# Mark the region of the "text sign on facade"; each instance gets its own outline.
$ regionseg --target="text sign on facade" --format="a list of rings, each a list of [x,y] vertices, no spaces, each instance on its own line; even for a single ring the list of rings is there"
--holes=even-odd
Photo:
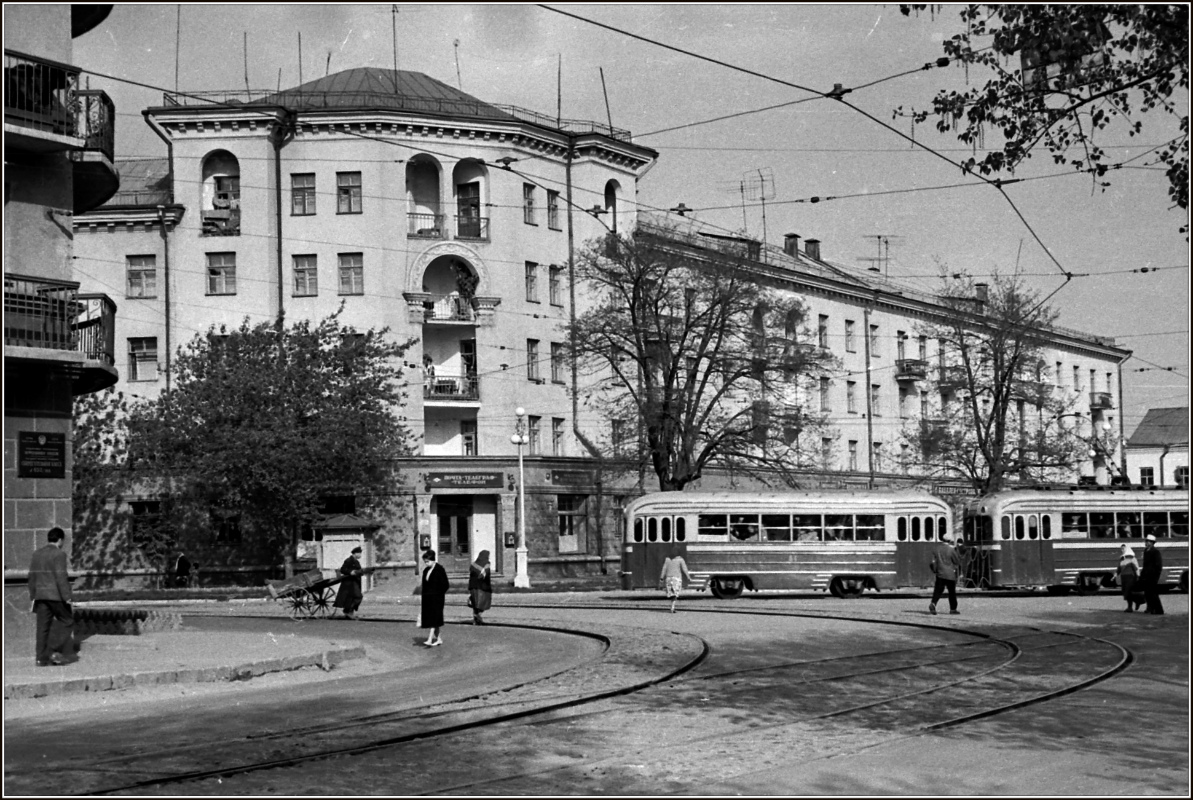
[[[593,483],[593,476],[591,472],[551,470],[551,482],[558,485],[587,485]]]
[[[66,438],[64,433],[23,432],[18,432],[18,477],[27,478],[65,478],[66,449]]]
[[[503,488],[503,479],[501,473],[463,473],[445,472],[443,473],[428,473],[426,484],[431,489],[484,489]]]

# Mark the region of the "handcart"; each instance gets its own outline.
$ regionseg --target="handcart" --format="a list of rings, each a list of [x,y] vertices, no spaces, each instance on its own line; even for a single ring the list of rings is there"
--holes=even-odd
[[[288,579],[266,581],[271,597],[285,607],[291,619],[299,619],[334,616],[337,610],[333,604],[337,592],[331,588],[345,579],[339,575],[333,578],[325,578],[320,569],[313,569],[294,576]]]

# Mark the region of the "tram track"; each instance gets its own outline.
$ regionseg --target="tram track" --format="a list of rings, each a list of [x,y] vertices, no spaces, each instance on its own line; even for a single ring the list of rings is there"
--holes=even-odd
[[[696,670],[707,663],[713,648],[701,638],[698,655],[651,679],[580,695],[563,691],[541,694],[551,681],[550,677],[518,688],[538,690],[538,696],[496,701],[497,692],[465,700],[490,700],[476,708],[451,708],[459,703],[420,706],[354,720],[282,731],[260,732],[220,743],[223,755],[215,755],[208,743],[74,765],[78,771],[98,775],[122,774],[120,785],[100,785],[85,794],[118,794],[227,780],[280,770],[299,769],[330,759],[375,757],[395,748],[411,747],[468,733],[491,732],[519,723],[526,726],[574,725],[585,718],[598,719],[619,703],[641,703],[644,697],[688,688],[716,686],[717,690],[732,695],[734,683],[768,673],[787,675],[776,679],[783,686],[851,686],[887,675],[893,684],[908,683],[908,673],[939,671],[943,675],[910,691],[895,691],[839,706],[831,692],[818,695],[813,700],[833,703],[832,707],[763,725],[750,725],[751,736],[829,720],[859,726],[888,728],[902,738],[964,724],[1082,690],[1128,668],[1134,656],[1120,645],[1080,634],[1025,628],[999,638],[982,631],[911,622],[774,610],[742,609],[692,609],[692,612],[794,618],[812,618],[949,631],[979,638],[974,641],[761,665],[703,675]],[[1118,652],[1116,659],[1095,674],[1066,678],[1063,686],[1044,686],[1039,669],[1056,666],[1054,662],[1027,663],[1056,648],[1079,646],[1088,641]],[[953,695],[941,705],[951,708],[965,706],[966,696],[1006,693],[1009,679],[1015,696],[1008,701],[966,709],[964,713],[927,720],[911,727],[894,725],[920,697]],[[626,758],[624,751],[609,756],[542,770],[488,777],[482,780],[428,788],[426,793],[448,793],[541,779],[569,770],[590,771]],[[574,610],[657,610],[657,606],[628,606],[620,604],[568,604]],[[948,672],[971,662],[989,662],[996,651],[1003,655],[985,668],[958,677]],[[218,766],[200,769],[170,769],[168,762],[181,758]],[[361,734],[359,742],[329,747],[324,740],[342,737],[353,729]],[[812,676],[817,669],[866,665],[865,669]],[[305,746],[283,756],[262,757],[264,752],[277,753],[294,745],[295,738],[302,738]],[[537,625],[515,625],[572,634],[595,635],[588,632]],[[698,745],[720,734],[684,738],[684,746]],[[912,663],[873,665],[883,659],[912,659]],[[238,750],[236,763],[223,762],[228,750]],[[949,657],[917,662],[913,660],[933,653]],[[1020,664],[1020,674],[1008,678],[1005,671]],[[142,773],[139,780],[128,781],[130,768]],[[790,674],[803,670],[808,676],[794,681]],[[147,769],[146,760],[158,759],[158,767]],[[1027,683],[1015,690],[1016,681]]]

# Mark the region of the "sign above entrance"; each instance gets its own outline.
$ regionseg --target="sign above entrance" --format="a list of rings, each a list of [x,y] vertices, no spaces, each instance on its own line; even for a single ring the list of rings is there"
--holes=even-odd
[[[593,483],[593,474],[589,472],[579,471],[574,471],[552,470],[550,474],[552,483],[556,484],[571,485],[587,485]]]
[[[441,489],[499,489],[503,487],[503,477],[501,473],[475,473],[433,472],[427,474],[426,483],[428,490]]]

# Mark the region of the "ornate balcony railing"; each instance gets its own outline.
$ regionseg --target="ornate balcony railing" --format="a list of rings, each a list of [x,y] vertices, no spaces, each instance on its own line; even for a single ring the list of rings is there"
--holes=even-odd
[[[476,314],[469,300],[456,294],[431,298],[433,299],[424,302],[424,321],[431,321],[468,322],[475,320]]]
[[[4,69],[5,83],[4,99],[5,121],[20,126],[65,136],[80,137],[77,93],[80,70],[76,67],[5,49]]]
[[[456,239],[463,239],[489,241],[489,218],[476,216],[456,216]]]
[[[434,376],[428,377],[424,387],[424,398],[429,400],[468,401],[474,401],[479,400],[479,379],[474,376]]]
[[[115,111],[113,102],[105,92],[97,90],[83,90],[76,93],[77,99],[76,128],[78,137],[86,139],[85,151],[97,151],[105,155],[109,161],[114,161],[114,139]]]
[[[100,361],[109,366],[115,366],[115,326],[116,304],[104,294],[82,294],[78,296],[79,312],[75,319],[76,349],[92,360]]]
[[[896,380],[905,381],[923,380],[927,379],[928,365],[926,361],[918,359],[897,359],[895,376]]]
[[[6,345],[81,352],[91,359],[114,367],[116,304],[103,294],[78,294],[78,283],[8,273],[4,279],[4,333]]]
[[[408,221],[408,236],[414,238],[442,239],[446,238],[445,223],[444,215],[433,213],[410,213],[407,215]]]

